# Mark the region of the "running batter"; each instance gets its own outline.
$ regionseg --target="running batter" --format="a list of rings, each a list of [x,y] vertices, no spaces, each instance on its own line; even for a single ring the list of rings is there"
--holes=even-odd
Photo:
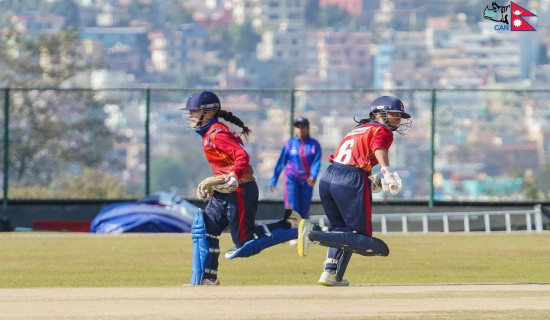
[[[248,136],[251,131],[241,120],[230,112],[222,109],[218,96],[211,91],[199,91],[190,96],[184,109],[188,114],[186,121],[201,137],[205,155],[215,177],[220,177],[221,183],[207,189],[203,183],[199,184],[197,194],[200,199],[209,201],[204,210],[198,213],[192,226],[192,234],[194,249],[191,285],[219,285],[217,274],[220,250],[218,237],[228,226],[235,246],[224,255],[226,259],[251,256],[270,246],[297,238],[297,225],[301,217],[291,210],[287,210],[282,220],[268,225],[255,225],[259,193],[252,168],[249,163],[249,156],[240,137],[229,129],[227,125],[219,121],[219,117],[242,128],[241,135]]]
[[[322,176],[319,185],[320,196],[325,213],[330,223],[330,228],[326,231],[304,219],[300,223],[298,233],[298,253],[305,257],[310,240],[329,247],[323,273],[317,283],[328,286],[347,286],[350,282],[342,278],[352,253],[364,255],[379,255],[386,256],[390,253],[387,246],[382,240],[372,237],[372,220],[371,212],[372,192],[378,192],[382,190],[396,195],[401,189],[402,184],[399,175],[390,168],[388,151],[393,141],[393,131],[404,135],[411,126],[410,115],[405,112],[403,103],[397,97],[383,96],[374,100],[370,106],[369,118],[360,120],[357,127],[345,136],[334,154],[329,157],[330,165]],[[381,167],[382,179],[377,175],[371,176],[371,171],[378,163]]]

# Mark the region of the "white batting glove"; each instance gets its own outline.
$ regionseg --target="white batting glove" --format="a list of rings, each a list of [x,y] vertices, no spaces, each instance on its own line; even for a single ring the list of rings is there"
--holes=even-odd
[[[230,193],[235,191],[239,186],[239,182],[237,176],[232,172],[225,176],[222,184],[214,185],[213,189],[221,193]]]
[[[382,180],[382,188],[384,192],[388,192],[394,195],[400,192],[402,188],[402,182],[397,172],[392,171],[389,167],[383,167],[382,166],[381,171],[384,177]]]
[[[213,194],[213,186],[224,183],[224,178],[216,177],[207,177],[200,182],[197,188],[197,197],[201,200],[206,200],[210,199]]]
[[[378,193],[382,191],[383,190],[382,185],[382,180],[378,174],[374,174],[376,175],[371,175],[367,178],[371,179],[372,183],[371,184],[371,189],[372,193]]]
[[[205,190],[201,184],[199,184],[197,188],[197,198],[201,200],[207,200],[211,197],[212,193]]]

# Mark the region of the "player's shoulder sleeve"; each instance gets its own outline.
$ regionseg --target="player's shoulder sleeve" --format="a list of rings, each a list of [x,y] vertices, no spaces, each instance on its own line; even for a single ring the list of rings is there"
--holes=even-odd
[[[371,149],[374,150],[382,148],[383,149],[389,149],[393,141],[393,134],[389,129],[384,126],[376,126],[372,128],[373,130],[373,134],[371,142]]]
[[[208,133],[207,132],[208,138],[208,143],[212,149],[218,149],[225,146],[230,145],[237,145],[241,144],[238,138],[227,126],[220,122],[216,122],[218,123],[213,124]]]
[[[286,141],[285,142],[282,148],[278,159],[276,164],[274,168],[273,174],[268,184],[269,187],[275,186],[277,182],[279,176],[288,161],[288,158],[290,146],[289,146],[291,139],[290,139]]]

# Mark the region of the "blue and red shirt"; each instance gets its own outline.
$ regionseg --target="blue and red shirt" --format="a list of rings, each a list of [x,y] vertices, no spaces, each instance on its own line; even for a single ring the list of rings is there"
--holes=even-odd
[[[275,186],[281,172],[285,167],[285,173],[288,178],[305,181],[307,178],[312,177],[316,179],[319,173],[321,164],[321,147],[317,140],[309,137],[303,140],[293,137],[286,142],[282,149],[271,179],[270,178],[269,186]]]

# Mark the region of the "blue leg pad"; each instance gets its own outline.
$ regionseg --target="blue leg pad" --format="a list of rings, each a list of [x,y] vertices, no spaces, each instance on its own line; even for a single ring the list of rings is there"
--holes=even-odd
[[[297,239],[297,229],[287,229],[280,228],[271,230],[271,236],[263,235],[256,239],[250,240],[246,242],[243,246],[234,251],[226,253],[225,257],[227,261],[228,260],[239,257],[242,258],[248,257],[257,254],[263,250],[267,248],[293,239]]]
[[[190,284],[193,285],[201,285],[202,280],[205,270],[205,266],[209,250],[208,244],[206,238],[206,230],[201,210],[199,208],[199,212],[196,215],[191,228],[191,236],[193,243],[193,251],[192,272]]]
[[[311,231],[309,234],[310,241],[317,242],[323,246],[341,249],[365,256],[389,256],[389,249],[385,242],[380,239],[361,234],[350,232],[333,232]]]

